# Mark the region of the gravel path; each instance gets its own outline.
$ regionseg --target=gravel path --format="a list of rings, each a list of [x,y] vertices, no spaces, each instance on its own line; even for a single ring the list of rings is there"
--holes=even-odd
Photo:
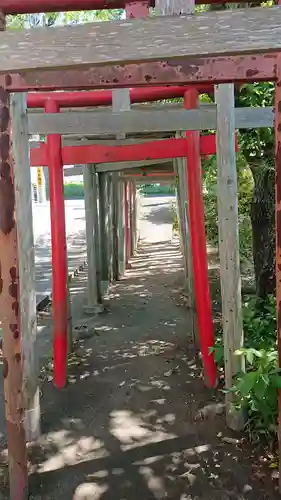
[[[31,500],[159,500],[254,500],[277,499],[276,482],[270,479],[270,471],[264,466],[264,462],[242,436],[235,436],[225,428],[220,391],[205,390],[202,382],[200,364],[192,346],[189,313],[180,301],[180,288],[182,281],[182,262],[177,239],[172,238],[170,200],[158,198],[158,202],[148,198],[142,211],[141,241],[131,267],[121,281],[112,286],[108,311],[93,321],[80,316],[77,323],[81,332],[70,363],[70,385],[60,393],[54,389],[46,372],[42,386],[42,437],[39,443],[30,450],[30,477]]]

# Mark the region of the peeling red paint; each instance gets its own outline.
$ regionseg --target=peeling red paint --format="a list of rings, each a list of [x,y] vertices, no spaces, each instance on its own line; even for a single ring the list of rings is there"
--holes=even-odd
[[[10,491],[10,500],[27,500],[28,494],[28,481],[26,443],[24,424],[23,387],[23,366],[21,352],[19,306],[19,296],[18,258],[17,237],[15,215],[15,196],[13,163],[11,147],[11,128],[9,106],[9,94],[0,84],[0,254],[1,258],[0,269],[0,314],[2,322],[3,338],[3,366],[6,426],[8,448]],[[0,10],[0,31],[5,29],[5,15]],[[4,80],[8,83],[12,79],[6,76]]]
[[[7,359],[5,358],[3,358],[3,375],[4,379],[6,379],[8,375],[8,369],[9,371]]]
[[[19,337],[19,333],[18,326],[17,324],[10,324],[9,327],[10,329],[13,334],[13,337],[16,341]]]
[[[73,70],[33,70],[29,72],[23,72],[19,75],[13,74],[8,80],[4,75],[0,77],[0,84],[12,91],[41,90],[57,90],[64,89],[75,90],[99,89],[127,87],[137,87],[153,85],[183,85],[203,83],[251,82],[260,81],[276,80],[277,54],[248,55],[238,56],[193,58],[179,58],[168,61],[164,60],[156,62],[109,66],[97,66],[84,70],[77,69]]]

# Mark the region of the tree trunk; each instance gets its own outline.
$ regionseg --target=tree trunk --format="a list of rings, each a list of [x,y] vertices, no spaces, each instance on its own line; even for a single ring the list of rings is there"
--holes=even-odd
[[[254,179],[254,187],[250,213],[251,219],[253,239],[253,255],[256,284],[256,292],[259,298],[265,299],[267,295],[275,292],[276,283],[275,282],[276,273],[275,266],[275,258],[276,254],[275,247],[275,198],[274,194],[275,180],[275,173],[273,168],[268,168],[263,164],[259,164],[251,168]]]

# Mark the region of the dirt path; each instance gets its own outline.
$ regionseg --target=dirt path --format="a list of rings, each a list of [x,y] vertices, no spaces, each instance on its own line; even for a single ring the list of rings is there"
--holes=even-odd
[[[158,206],[152,203],[144,212],[144,219],[141,223],[143,239],[129,271],[122,280],[112,287],[108,313],[101,316],[95,322],[83,320],[87,326],[87,334],[77,343],[75,355],[72,360],[70,384],[63,392],[56,392],[47,380],[43,385],[43,436],[40,443],[31,450],[31,498],[49,500],[184,500],[277,499],[275,490],[276,482],[270,480],[270,472],[265,469],[252,450],[242,439],[234,440],[230,432],[225,428],[223,416],[208,412],[208,418],[201,419],[199,410],[213,403],[217,411],[220,395],[204,388],[200,376],[200,366],[192,349],[189,325],[189,315],[185,308],[179,306],[179,285],[182,280],[182,262],[178,244],[172,237],[168,202]],[[161,232],[161,219],[166,229]]]

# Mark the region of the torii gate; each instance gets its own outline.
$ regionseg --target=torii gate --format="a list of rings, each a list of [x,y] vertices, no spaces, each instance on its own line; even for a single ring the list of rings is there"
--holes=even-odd
[[[280,155],[281,131],[281,109],[280,56],[272,53],[281,48],[280,28],[281,14],[280,8],[268,8],[231,11],[204,14],[191,20],[186,17],[166,20],[156,18],[150,23],[143,24],[137,20],[139,30],[135,29],[134,22],[111,23],[109,28],[100,23],[98,27],[71,27],[55,29],[29,34],[8,33],[0,36],[0,56],[3,63],[1,69],[3,75],[1,97],[2,109],[0,147],[2,162],[1,173],[6,182],[0,184],[0,196],[2,204],[1,236],[0,240],[3,295],[9,299],[9,307],[5,314],[4,331],[8,343],[9,328],[13,335],[12,351],[6,350],[7,357],[4,362],[6,394],[10,396],[10,371],[19,375],[17,388],[21,393],[21,380],[19,330],[17,295],[15,291],[17,252],[15,248],[14,191],[9,162],[9,116],[7,91],[39,88],[40,84],[45,88],[62,88],[98,86],[118,87],[128,85],[128,74],[131,86],[146,84],[180,83],[215,82],[270,80],[276,81],[276,109],[277,227],[277,295],[278,313],[281,306],[281,290],[279,282],[281,278],[281,245],[280,241],[281,185],[280,181],[281,159]],[[27,483],[25,444],[22,422],[8,399],[9,447],[12,452],[11,464],[12,499],[26,499]],[[102,39],[112,36],[111,29],[118,44],[111,44],[110,54],[102,45]],[[96,36],[100,46],[95,50],[86,44]],[[239,33],[239,47],[233,47],[236,29]],[[76,40],[80,50],[79,55],[70,40]],[[169,31],[169,45],[161,43]],[[213,33],[209,44],[206,40],[206,33]],[[77,66],[84,67],[85,72],[76,73]],[[281,328],[281,315],[278,314],[278,332]],[[262,28],[263,38],[258,37],[259,28]],[[46,52],[47,45],[52,46],[52,51]],[[206,58],[208,48],[212,55]],[[259,52],[266,52],[260,56],[255,54]],[[111,67],[117,65],[113,72]],[[252,43],[249,47],[249,37]],[[94,68],[94,74],[89,67]]]

